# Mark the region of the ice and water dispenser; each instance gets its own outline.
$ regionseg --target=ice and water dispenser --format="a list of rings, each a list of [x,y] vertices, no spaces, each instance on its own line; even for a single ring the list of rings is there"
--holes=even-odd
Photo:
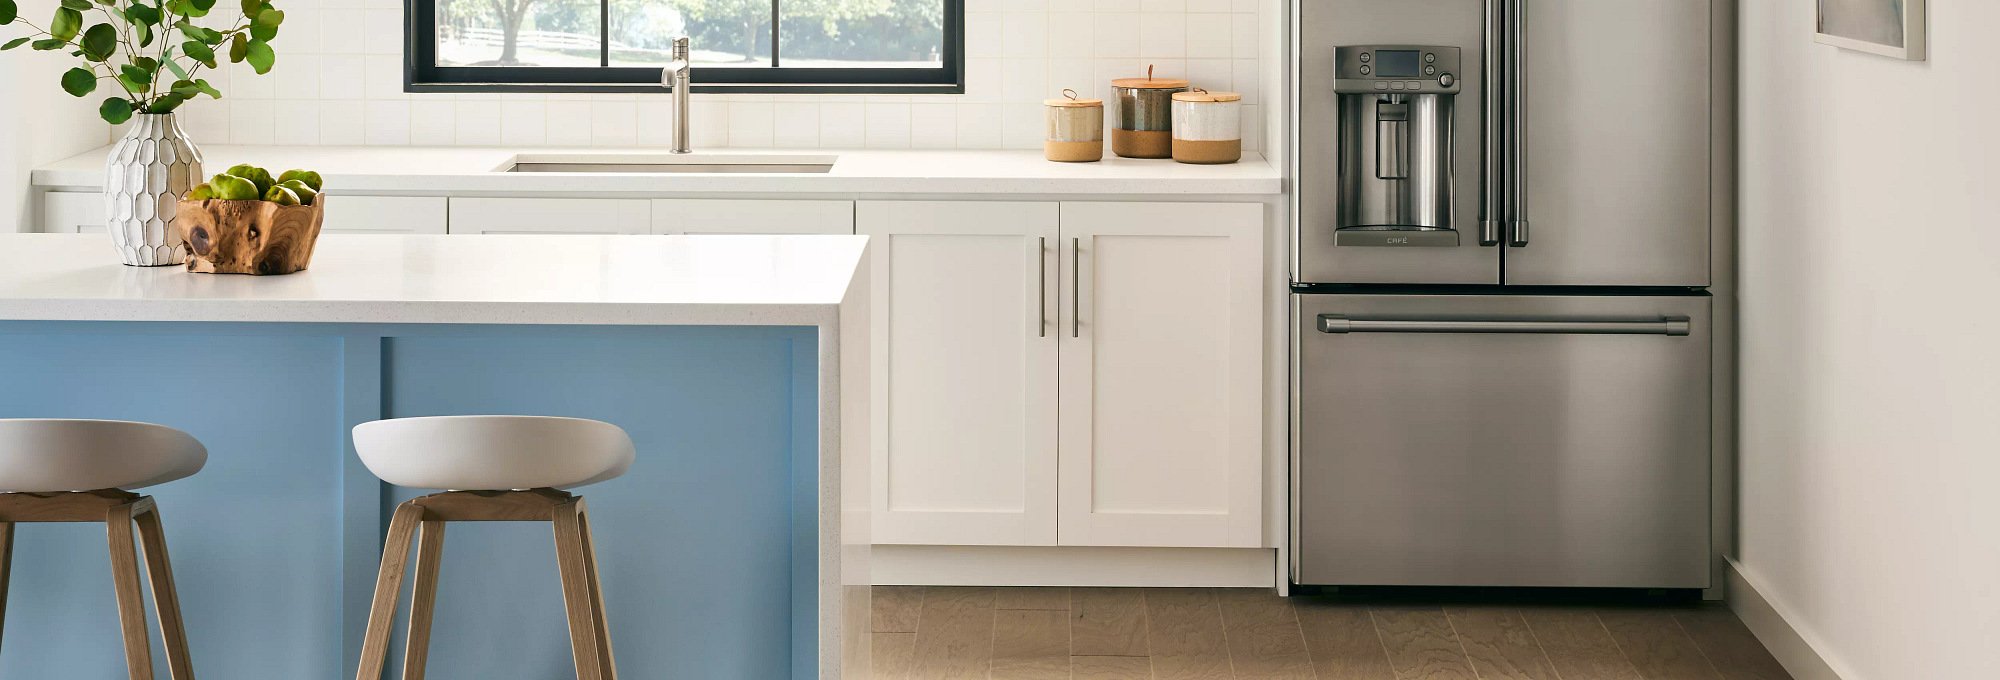
[[[1460,51],[1458,47],[1413,45],[1368,45],[1336,47],[1337,69],[1339,174],[1336,245],[1375,246],[1458,246],[1454,212],[1453,151],[1455,140],[1453,126],[1455,97],[1461,90]]]

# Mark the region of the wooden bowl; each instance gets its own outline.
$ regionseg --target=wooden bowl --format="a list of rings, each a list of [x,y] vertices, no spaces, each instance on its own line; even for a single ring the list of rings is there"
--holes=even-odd
[[[265,201],[235,200],[181,201],[174,226],[189,248],[188,271],[199,273],[227,273],[261,275],[287,274],[304,270],[309,266],[315,243],[321,229],[327,197],[321,194],[312,206],[287,206]]]

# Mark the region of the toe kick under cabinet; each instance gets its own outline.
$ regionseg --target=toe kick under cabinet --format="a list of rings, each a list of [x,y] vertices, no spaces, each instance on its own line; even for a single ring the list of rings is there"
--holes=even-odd
[[[870,435],[874,542],[888,544],[1078,546],[1251,547],[1262,545],[1263,205],[1255,204],[1169,203],[861,201],[856,208],[857,231],[874,237]]]

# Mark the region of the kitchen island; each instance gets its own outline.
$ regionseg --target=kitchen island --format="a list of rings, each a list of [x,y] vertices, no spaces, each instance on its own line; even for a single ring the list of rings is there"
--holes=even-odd
[[[206,680],[352,677],[389,509],[425,491],[381,484],[356,460],[347,434],[354,424],[380,418],[457,414],[538,414],[595,418],[627,428],[640,452],[627,476],[580,490],[591,502],[613,640],[623,676],[637,678],[867,677],[867,537],[866,506],[864,446],[843,443],[840,402],[867,374],[867,239],[856,236],[325,236],[308,271],[279,278],[191,274],[179,269],[121,267],[103,235],[13,234],[0,236],[0,417],[108,418],[157,422],[190,432],[209,448],[207,468],[190,478],[146,490],[161,502],[196,671]],[[556,564],[543,526],[477,523],[454,529],[445,549],[429,678],[563,678],[570,663]],[[16,532],[2,677],[123,677],[116,613],[101,535],[86,525],[35,525]]]

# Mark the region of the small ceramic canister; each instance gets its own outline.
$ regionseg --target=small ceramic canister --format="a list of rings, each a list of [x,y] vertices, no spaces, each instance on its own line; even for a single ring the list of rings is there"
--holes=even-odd
[[[1156,79],[1151,77],[1149,68],[1149,77],[1112,80],[1116,103],[1114,116],[1116,123],[1111,134],[1113,152],[1120,156],[1131,158],[1168,158],[1172,156],[1173,123],[1172,98],[1175,93],[1186,91],[1189,81],[1180,79]]]
[[[1061,162],[1092,162],[1101,160],[1103,151],[1103,100],[1079,98],[1074,90],[1064,89],[1062,98],[1045,100],[1047,123],[1045,142],[1045,156],[1047,160]]]
[[[1178,162],[1194,164],[1224,164],[1237,162],[1241,156],[1240,110],[1241,94],[1225,92],[1213,92],[1197,89],[1173,94],[1172,157]]]

